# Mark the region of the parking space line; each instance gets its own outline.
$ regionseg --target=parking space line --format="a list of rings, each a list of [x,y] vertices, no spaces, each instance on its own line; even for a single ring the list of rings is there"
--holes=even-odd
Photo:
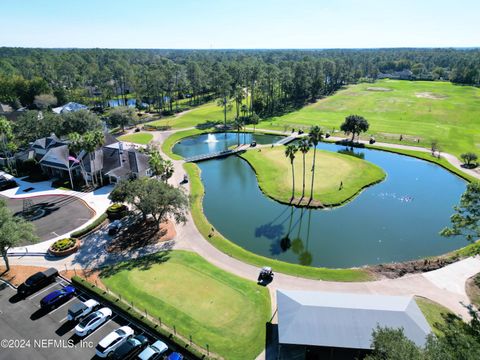
[[[60,306],[49,313],[50,315],[54,313],[65,305],[72,301],[72,300],[76,298],[73,297],[72,298],[64,303]]]
[[[116,317],[116,314],[113,316],[97,328],[94,331],[84,338],[81,340],[85,340],[84,341],[88,339],[91,335],[95,334],[98,330],[108,323]]]
[[[46,288],[41,291],[36,293],[32,296],[27,298],[27,300],[30,300],[43,293],[49,289],[57,285],[58,283],[57,284],[56,282],[52,284]]]

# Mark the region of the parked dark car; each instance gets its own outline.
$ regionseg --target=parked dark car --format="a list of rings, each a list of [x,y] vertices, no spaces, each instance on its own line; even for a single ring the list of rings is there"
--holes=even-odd
[[[54,268],[50,268],[42,272],[38,272],[30,277],[23,283],[19,286],[17,290],[17,294],[21,296],[27,296],[35,292],[49,284],[53,282],[58,274],[58,270]]]
[[[114,351],[109,359],[120,360],[131,358],[138,354],[142,350],[147,346],[148,340],[145,336],[141,335],[136,335],[128,340]]]
[[[0,191],[2,191],[13,188],[17,187],[18,185],[15,180],[11,179],[7,179],[5,176],[1,175],[0,176]]]
[[[41,309],[53,309],[62,304],[70,299],[75,295],[76,290],[73,286],[69,285],[59,290],[55,290],[50,293],[41,299],[40,303]]]

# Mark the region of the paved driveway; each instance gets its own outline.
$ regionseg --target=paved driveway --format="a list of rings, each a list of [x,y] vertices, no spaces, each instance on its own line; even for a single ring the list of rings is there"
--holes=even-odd
[[[39,218],[32,221],[36,228],[36,232],[41,242],[69,232],[77,228],[94,216],[94,212],[81,200],[73,196],[51,195],[42,195],[40,196],[33,196],[25,199],[9,198],[0,196],[7,204],[8,208],[15,213],[20,212],[23,210],[25,200],[30,200],[33,206],[42,210],[43,215]]]

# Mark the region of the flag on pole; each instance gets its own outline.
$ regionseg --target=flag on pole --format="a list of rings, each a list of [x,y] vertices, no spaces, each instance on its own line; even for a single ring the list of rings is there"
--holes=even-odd
[[[68,156],[68,160],[71,161],[73,161],[75,163],[79,163],[80,161],[74,157],[72,156]]]

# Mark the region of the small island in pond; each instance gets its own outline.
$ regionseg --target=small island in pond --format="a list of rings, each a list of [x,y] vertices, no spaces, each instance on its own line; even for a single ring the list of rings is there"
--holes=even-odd
[[[309,207],[329,207],[341,205],[353,198],[365,188],[381,181],[386,177],[385,172],[379,167],[365,160],[349,155],[320,150],[316,150],[315,172],[313,188],[313,197],[311,198],[312,167],[314,153],[310,150],[305,156],[305,191],[303,191],[303,182],[304,170],[302,153],[298,151],[293,161],[295,180],[295,192],[292,200],[292,170],[290,160],[285,155],[285,147],[280,146],[269,148],[262,148],[261,151],[255,150],[247,151],[240,156],[251,165],[257,176],[259,186],[265,194],[278,202]]]

